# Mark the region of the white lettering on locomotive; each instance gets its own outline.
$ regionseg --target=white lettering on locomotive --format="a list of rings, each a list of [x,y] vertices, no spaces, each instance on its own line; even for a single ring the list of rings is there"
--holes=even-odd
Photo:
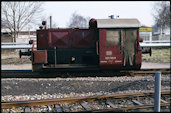
[[[116,59],[116,57],[105,57],[106,60],[112,60]]]
[[[123,62],[120,60],[115,60],[115,62]]]

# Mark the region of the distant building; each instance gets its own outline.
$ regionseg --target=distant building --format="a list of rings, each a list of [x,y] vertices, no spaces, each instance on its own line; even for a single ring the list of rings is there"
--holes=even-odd
[[[152,27],[143,26],[141,27],[140,28],[140,37],[143,38],[144,41],[152,41]]]
[[[170,28],[165,29],[162,31],[160,27],[154,26],[153,27],[153,32],[152,30],[153,34],[153,38],[155,39],[162,40],[170,40]]]
[[[1,42],[13,42],[13,40],[11,36],[13,33],[12,33],[7,29],[1,29]]]
[[[164,29],[162,35],[160,32],[160,38],[158,39],[163,40],[170,40],[170,28],[166,28],[168,29]]]
[[[16,42],[17,42],[21,43],[19,42],[29,43],[27,42],[31,39],[35,39],[36,37],[36,31],[34,30],[21,30],[23,31],[19,32],[17,39],[16,37]],[[13,42],[14,39],[12,37],[13,33],[9,31],[11,30],[8,29],[1,29],[1,42]]]

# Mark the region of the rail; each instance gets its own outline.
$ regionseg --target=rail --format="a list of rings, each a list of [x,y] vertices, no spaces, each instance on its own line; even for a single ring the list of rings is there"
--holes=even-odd
[[[8,42],[6,43],[1,43],[1,49],[31,49],[32,47],[32,45],[28,43],[22,43],[12,42]],[[37,44],[33,47],[37,48]]]
[[[105,77],[110,76],[108,77],[115,76],[153,76],[157,70],[162,72],[162,75],[170,75],[170,68],[159,68],[157,69],[145,69],[137,70],[132,70],[126,71],[128,70],[112,71],[93,71],[85,72],[79,71],[81,72],[75,71],[69,71],[63,70],[65,71],[59,70],[54,70],[39,72],[32,72],[32,70],[1,70],[1,78],[49,78],[64,77],[68,77],[70,76],[75,77],[79,76],[80,78],[80,75],[86,77],[90,75],[93,77],[94,76],[98,76]]]
[[[169,41],[171,40],[154,40],[152,41],[146,41],[140,42],[140,46],[143,47],[169,47],[171,42]]]
[[[1,44],[1,49],[31,49],[32,47],[33,46],[28,43],[24,43],[10,42],[4,42],[2,43]],[[160,40],[156,40],[158,41],[144,41],[140,43],[140,46],[143,47],[167,47],[171,46],[170,43],[170,41],[168,41],[162,40],[164,41]],[[35,48],[37,48],[37,45],[35,40]]]
[[[64,98],[49,99],[43,100],[34,100],[18,101],[14,101],[8,102],[2,101],[1,104],[1,109],[9,109],[17,107],[24,107],[24,109],[30,107],[31,110],[31,106],[50,105],[56,105],[62,103],[79,103],[83,108],[82,112],[88,111],[92,112],[105,111],[123,111],[133,109],[147,109],[152,108],[155,106],[151,104],[143,104],[135,99],[135,98],[140,97],[146,97],[150,96],[150,98],[154,98],[154,92],[148,92],[146,93],[137,93],[119,94],[108,94],[96,96],[75,97],[69,98],[70,97]],[[114,106],[113,101],[119,99],[126,99],[126,101],[129,97],[129,99],[131,98],[132,105],[131,106],[129,102],[127,106]],[[99,101],[96,103],[105,103],[102,105],[110,106],[110,108],[106,109],[90,109],[92,108],[88,105],[93,101]],[[170,95],[171,93],[171,91],[161,91],[161,95],[163,96],[166,95]],[[165,103],[162,103],[161,106],[170,106],[170,102],[168,102],[164,100],[161,101]],[[114,100],[109,100],[112,99]],[[105,102],[104,100],[105,98]],[[88,102],[85,102],[86,101]],[[99,102],[100,101],[102,102]]]
[[[152,42],[154,43],[150,42],[142,42],[144,43],[140,43],[140,47],[170,47],[170,45],[171,47],[170,42],[165,43],[167,42],[164,43],[162,42],[163,43],[159,42]]]
[[[170,43],[170,40],[154,40],[152,41],[143,41],[143,43]]]

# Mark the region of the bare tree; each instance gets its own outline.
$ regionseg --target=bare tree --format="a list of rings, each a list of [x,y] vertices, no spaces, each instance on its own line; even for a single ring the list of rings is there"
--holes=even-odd
[[[88,28],[89,23],[88,25],[88,23],[90,19],[90,17],[86,17],[86,18],[78,14],[75,13],[75,11],[72,15],[72,17],[71,17],[69,22],[67,26],[71,28],[77,28],[75,27],[82,28]]]
[[[41,7],[42,3],[40,2],[14,2],[8,1],[6,2],[2,2],[1,7],[1,22],[3,22],[5,23],[5,27],[9,29],[13,34],[14,42],[16,42],[16,37],[18,37],[18,33],[24,28],[30,24],[35,24],[37,20],[38,16],[39,14],[40,16],[40,11],[42,10]],[[1,27],[2,29],[2,26]]]
[[[154,11],[153,9],[154,13],[153,11],[153,15],[155,22],[155,26],[159,27],[161,30],[162,33],[163,31],[163,30],[170,27],[170,2],[168,1],[163,1],[159,2],[156,2],[153,7]]]
[[[7,22],[1,19],[1,30],[3,28],[7,28]]]

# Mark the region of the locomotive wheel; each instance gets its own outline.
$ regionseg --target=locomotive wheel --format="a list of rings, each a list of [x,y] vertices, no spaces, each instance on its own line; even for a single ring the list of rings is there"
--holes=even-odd
[[[32,72],[35,72],[42,71],[42,64],[32,64]]]

